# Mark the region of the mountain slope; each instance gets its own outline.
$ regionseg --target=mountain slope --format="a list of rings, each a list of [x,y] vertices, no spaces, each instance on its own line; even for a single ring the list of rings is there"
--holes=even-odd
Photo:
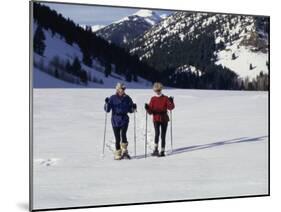
[[[268,71],[266,64],[268,60],[268,19],[264,17],[260,17],[216,14],[181,12],[176,12],[159,23],[134,40],[129,45],[130,53],[138,55],[140,59],[154,66],[159,70],[170,68],[176,68],[186,65],[192,65],[202,70],[206,70],[210,64],[217,65],[221,65],[232,70],[242,77],[254,77],[261,72],[267,73]],[[250,63],[254,69],[250,70]]]
[[[170,15],[158,23],[151,19],[152,11],[140,11],[134,15],[114,23],[123,25],[134,16],[152,26],[142,34],[130,41],[126,42],[125,49],[111,43],[96,35],[89,26],[83,28],[55,11],[45,6],[34,3],[34,20],[38,27],[34,36],[37,55],[39,59],[33,60],[36,68],[62,80],[76,84],[91,87],[94,82],[96,87],[112,87],[113,79],[120,81],[134,82],[138,88],[138,81],[143,86],[142,81],[146,86],[152,82],[159,81],[169,87],[209,89],[234,89],[267,90],[270,82],[267,73],[268,63],[268,28],[269,20],[264,17],[245,16],[182,12],[177,12]],[[130,35],[130,31],[140,27],[135,26],[124,31]],[[48,52],[52,52],[51,56],[48,56]],[[43,33],[47,34],[46,40]],[[150,17],[149,22],[146,17]],[[46,46],[44,54],[44,46]]]
[[[125,81],[137,87],[144,87],[143,83],[148,81],[141,78],[152,79],[148,73],[153,72],[151,68],[139,60],[136,56],[132,56],[122,48],[112,44],[97,36],[89,27],[83,28],[69,19],[66,19],[60,14],[46,6],[39,3],[34,3],[33,12],[34,28],[34,34],[33,38],[34,44],[34,67],[51,75],[59,79],[86,87],[112,87],[118,81]]]
[[[156,13],[154,11],[148,10],[139,10],[139,11],[129,16],[125,17],[120,20],[113,23],[96,31],[97,35],[102,37],[108,41],[124,47],[129,42],[133,39],[144,33],[145,31],[149,29],[154,25],[160,22],[162,18]]]
[[[119,74],[115,74],[115,68],[112,72],[108,77],[105,77],[104,70],[105,72],[105,67],[99,60],[95,59],[92,60],[92,67],[87,66],[81,62],[81,68],[87,72],[88,80],[88,84],[81,83],[80,78],[70,74],[66,72],[59,68],[59,67],[68,62],[72,63],[77,57],[79,61],[83,61],[83,54],[78,46],[75,42],[71,45],[67,43],[63,37],[56,33],[52,34],[51,30],[42,29],[46,38],[45,40],[46,48],[44,52],[44,56],[41,56],[35,53],[33,58],[34,62],[33,79],[33,88],[81,88],[85,87],[100,88],[112,88],[118,82],[122,81],[126,81],[125,77]],[[138,82],[126,82],[127,88],[144,88],[149,87],[151,83],[140,77],[138,77]],[[33,27],[34,33],[38,26],[35,22]],[[58,72],[57,77],[54,71],[57,67]]]

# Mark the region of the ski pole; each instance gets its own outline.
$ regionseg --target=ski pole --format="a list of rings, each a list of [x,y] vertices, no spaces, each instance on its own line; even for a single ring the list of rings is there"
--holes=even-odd
[[[136,158],[136,119],[135,110],[134,112],[134,152]]]
[[[170,116],[171,122],[170,129],[171,143],[171,152],[173,152],[173,138],[172,125],[172,111],[170,111]]]
[[[146,112],[146,119],[145,132],[145,159],[147,156],[147,110]]]
[[[105,112],[105,121],[104,130],[103,145],[102,155],[104,156],[105,148],[105,144],[106,134],[107,120],[107,112]]]

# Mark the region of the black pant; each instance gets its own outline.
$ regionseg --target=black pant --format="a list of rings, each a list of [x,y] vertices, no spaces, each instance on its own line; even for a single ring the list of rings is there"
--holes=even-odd
[[[120,148],[120,143],[122,139],[122,143],[128,143],[126,133],[127,133],[128,125],[128,124],[122,127],[113,127],[114,134],[115,138],[115,144],[116,150],[119,150]]]
[[[167,128],[168,124],[167,122],[163,123],[159,122],[154,122],[155,136],[155,137],[154,141],[156,146],[158,146],[160,131],[160,126],[161,128],[161,148],[164,149],[165,149],[165,145],[166,143],[165,141]]]

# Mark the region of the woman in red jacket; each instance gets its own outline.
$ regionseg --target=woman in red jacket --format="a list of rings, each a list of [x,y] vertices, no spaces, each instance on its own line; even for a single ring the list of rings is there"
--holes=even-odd
[[[148,113],[153,115],[153,120],[155,132],[155,137],[154,141],[155,145],[155,148],[152,154],[152,156],[158,156],[162,157],[165,156],[165,147],[166,141],[165,143],[166,134],[169,118],[167,112],[167,110],[173,110],[175,106],[174,104],[173,97],[168,97],[163,94],[162,93],[163,86],[161,83],[157,82],[153,84],[153,89],[156,94],[156,95],[152,97],[149,104],[145,104],[145,108]],[[160,127],[161,129],[161,150],[159,155],[158,147],[160,131]]]

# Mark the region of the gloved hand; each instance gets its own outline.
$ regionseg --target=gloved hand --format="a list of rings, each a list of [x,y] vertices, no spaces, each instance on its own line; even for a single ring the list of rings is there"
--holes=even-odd
[[[105,99],[105,103],[108,104],[109,100],[109,98],[107,96]]]
[[[171,103],[174,103],[174,97],[171,96],[168,98]]]
[[[132,107],[135,112],[137,110],[137,106],[134,102],[132,106]]]
[[[144,108],[146,109],[144,110],[149,110],[149,106],[146,102]]]

